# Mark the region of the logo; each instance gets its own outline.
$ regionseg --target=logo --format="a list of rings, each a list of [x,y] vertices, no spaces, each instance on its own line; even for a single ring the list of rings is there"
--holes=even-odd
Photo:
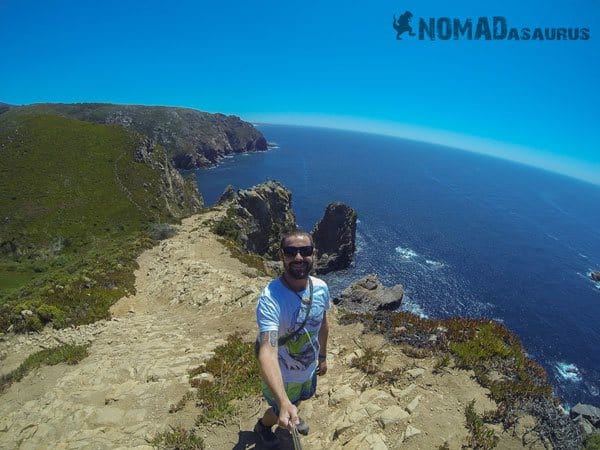
[[[590,27],[521,27],[509,26],[509,22],[505,16],[494,16],[490,17],[484,16],[476,18],[451,18],[447,17],[427,18],[420,17],[418,23],[418,33],[414,32],[410,23],[413,18],[412,12],[406,11],[396,19],[396,15],[393,16],[393,28],[396,32],[396,40],[402,40],[402,34],[408,32],[407,36],[415,36],[420,40],[457,40],[461,39],[472,40],[521,40],[525,41],[586,40],[590,40]]]
[[[410,11],[406,11],[405,13],[400,15],[396,21],[396,17],[394,14],[393,23],[393,28],[397,31],[396,38],[397,40],[401,40],[401,34],[408,31],[410,36],[415,36],[415,34],[412,29],[412,28],[409,24],[410,20],[412,19],[413,15]]]

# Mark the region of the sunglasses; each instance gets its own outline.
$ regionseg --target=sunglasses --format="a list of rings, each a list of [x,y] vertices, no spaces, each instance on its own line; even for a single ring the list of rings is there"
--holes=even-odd
[[[302,257],[307,257],[312,256],[314,251],[313,246],[307,246],[297,247],[291,246],[287,246],[282,248],[283,254],[289,257],[295,257],[299,252]]]

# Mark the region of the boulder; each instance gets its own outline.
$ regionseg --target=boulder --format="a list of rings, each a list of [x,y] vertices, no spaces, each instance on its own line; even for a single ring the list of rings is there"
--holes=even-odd
[[[591,276],[592,280],[596,282],[600,282],[600,271],[593,271],[591,274]]]
[[[600,408],[595,407],[591,405],[578,403],[570,411],[570,416],[575,419],[580,416],[584,418],[596,427],[600,427]]]
[[[360,313],[371,312],[379,310],[397,310],[401,304],[404,292],[403,287],[399,284],[392,287],[384,287],[375,274],[370,274],[359,280],[351,286],[343,291],[339,298],[334,299],[334,303],[347,310]]]
[[[315,264],[315,270],[317,274],[324,274],[329,272],[346,268],[351,264],[355,250],[357,214],[352,208],[340,202],[328,204],[322,219],[315,227],[312,233],[316,249]]]
[[[580,414],[580,416],[575,417],[574,422],[578,424],[581,430],[585,436],[588,436],[596,432],[596,428],[586,419],[582,416]]]

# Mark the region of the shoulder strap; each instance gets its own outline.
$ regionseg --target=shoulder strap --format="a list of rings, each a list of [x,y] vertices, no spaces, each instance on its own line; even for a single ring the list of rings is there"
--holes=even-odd
[[[309,317],[312,305],[313,299],[313,284],[312,280],[309,275],[309,293],[310,291],[309,300],[309,304],[307,313],[302,324],[295,330],[292,333],[279,338],[278,343],[279,346],[283,346],[293,338],[298,335],[305,326]]]

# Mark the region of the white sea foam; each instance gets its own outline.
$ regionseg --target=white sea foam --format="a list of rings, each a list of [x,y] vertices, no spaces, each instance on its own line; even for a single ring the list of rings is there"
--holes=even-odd
[[[400,246],[399,246],[395,248],[395,250],[403,259],[408,260],[412,260],[418,256],[418,254],[413,250],[409,248],[404,248]]]
[[[582,377],[579,368],[575,364],[563,362],[557,362],[554,366],[558,373],[564,380],[572,382],[582,382]]]
[[[446,266],[445,265],[445,264],[441,262],[433,260],[427,259],[426,258],[425,262],[430,268],[435,269],[440,269]]]
[[[409,312],[418,316],[421,318],[426,319],[428,318],[421,306],[414,302],[406,296],[404,296],[400,309],[400,310]]]
[[[588,256],[581,253],[578,253],[578,255],[586,259],[590,259],[589,258]]]

